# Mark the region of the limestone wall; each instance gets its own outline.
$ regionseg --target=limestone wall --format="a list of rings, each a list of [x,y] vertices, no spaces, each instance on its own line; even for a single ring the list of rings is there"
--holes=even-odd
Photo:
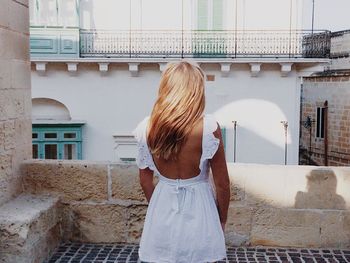
[[[341,167],[291,166],[270,165],[238,164],[228,163],[232,192],[226,233],[226,239],[228,244],[311,247],[346,247],[350,245],[350,168]],[[62,202],[65,238],[70,240],[94,242],[139,242],[147,206],[143,193],[139,185],[138,170],[134,164],[122,164],[102,162],[41,160],[29,160],[24,162],[23,169],[25,175],[24,186],[26,191],[32,193],[50,193],[59,195]]]
[[[28,0],[5,0],[1,1],[0,16],[0,206],[13,197],[18,195],[21,191],[19,166],[22,160],[31,158],[31,96],[29,50],[29,27]]]
[[[301,133],[300,146],[304,149],[314,162],[320,165],[324,165],[326,154],[328,159],[328,165],[335,166],[346,166],[350,165],[350,76],[335,76],[313,77],[305,78],[303,87],[301,120],[305,122],[308,116],[313,120],[311,130],[301,125]],[[327,129],[328,137],[328,148],[326,153],[325,142],[323,138],[316,138],[317,116],[317,107],[323,107],[326,100],[328,101],[328,125]],[[311,132],[311,142],[310,139],[310,130]]]

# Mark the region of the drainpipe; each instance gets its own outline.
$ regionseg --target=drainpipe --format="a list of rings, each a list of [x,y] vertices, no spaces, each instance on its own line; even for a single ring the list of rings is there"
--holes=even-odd
[[[328,102],[327,99],[324,103],[324,107],[325,109],[324,114],[323,118],[324,116],[324,165],[327,166],[328,166]]]
[[[286,121],[281,121],[282,125],[283,123],[284,131],[285,142],[284,149],[284,164],[287,165],[287,143],[288,127],[288,122]]]
[[[232,121],[232,122],[234,125],[234,143],[233,160],[235,164],[236,160],[236,152],[237,154],[236,147],[236,143],[237,135],[236,137],[237,129],[237,121]]]
[[[309,158],[308,162],[309,160],[309,165],[311,165],[311,161],[312,149],[312,123],[313,123],[311,118],[312,117],[308,116],[308,119],[310,123],[309,134]]]

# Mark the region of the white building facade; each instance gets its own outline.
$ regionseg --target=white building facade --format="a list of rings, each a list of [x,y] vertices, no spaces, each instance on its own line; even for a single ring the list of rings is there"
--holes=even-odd
[[[310,32],[301,30],[303,22],[303,10],[302,1],[260,0],[197,0],[189,1],[167,0],[118,0],[32,0],[30,5],[31,11],[31,47],[33,114],[33,154],[35,158],[74,159],[129,161],[135,159],[136,147],[131,132],[138,122],[151,112],[157,93],[161,72],[169,61],[187,58],[198,62],[207,75],[206,88],[206,113],[213,113],[221,125],[224,137],[227,161],[248,163],[287,164],[298,164],[300,89],[303,77],[321,70],[328,61],[329,49],[329,32]]]

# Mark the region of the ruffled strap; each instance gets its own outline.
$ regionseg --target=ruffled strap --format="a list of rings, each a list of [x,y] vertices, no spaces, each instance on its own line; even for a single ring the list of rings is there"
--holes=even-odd
[[[220,139],[215,137],[213,133],[214,132],[216,131],[218,127],[217,122],[214,116],[210,114],[205,115],[205,120],[203,130],[203,143],[202,141],[203,149],[202,160],[211,159],[212,159],[218,148],[220,143]]]
[[[152,157],[147,146],[146,135],[146,130],[149,118],[149,115],[142,120],[132,132],[137,142],[137,151],[136,162],[137,166],[141,169],[144,169],[148,167],[156,172],[156,168],[153,162]]]

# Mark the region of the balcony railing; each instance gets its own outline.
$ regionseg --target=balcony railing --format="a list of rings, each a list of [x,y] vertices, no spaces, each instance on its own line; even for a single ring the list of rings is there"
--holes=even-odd
[[[156,58],[177,57],[223,58],[266,57],[309,58],[328,58],[330,53],[330,32],[326,31],[229,31],[158,31],[117,31],[95,30],[80,30],[80,53],[81,57],[119,57],[142,58],[152,57]]]

